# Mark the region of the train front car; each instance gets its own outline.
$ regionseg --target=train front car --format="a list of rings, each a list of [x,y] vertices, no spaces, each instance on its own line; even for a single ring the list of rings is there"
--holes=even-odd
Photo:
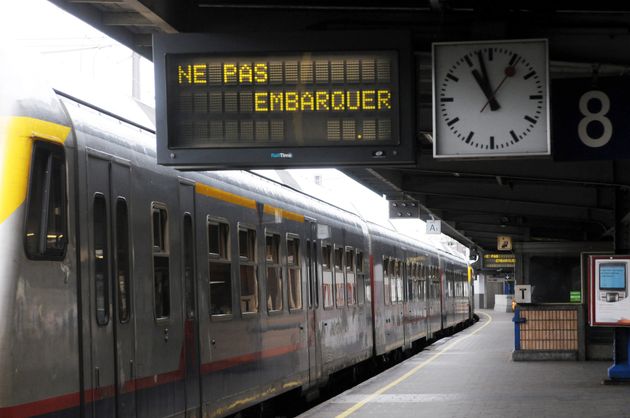
[[[29,77],[24,74],[29,68],[39,68],[12,54],[0,53],[0,62],[11,64],[0,66],[0,192],[0,322],[0,417],[26,417],[56,413],[55,417],[78,415],[79,400],[76,278],[72,275],[75,251],[71,243],[73,230],[68,211],[69,191],[67,184],[68,150],[72,141],[70,124],[53,91],[39,85],[35,76]]]

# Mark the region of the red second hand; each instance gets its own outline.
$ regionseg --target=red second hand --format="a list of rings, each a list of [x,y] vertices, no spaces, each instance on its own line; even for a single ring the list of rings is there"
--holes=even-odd
[[[508,77],[512,77],[516,74],[516,70],[514,66],[509,66],[505,68],[504,72],[505,76],[504,77],[499,84],[492,94],[491,98],[490,99],[495,98],[495,96],[498,91]],[[480,113],[483,112],[488,105],[490,101],[491,100],[488,100],[482,108],[480,112]]]

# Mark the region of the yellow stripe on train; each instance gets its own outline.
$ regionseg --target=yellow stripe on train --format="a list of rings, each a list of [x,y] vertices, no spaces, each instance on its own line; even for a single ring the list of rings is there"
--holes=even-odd
[[[196,193],[213,198],[237,205],[256,210],[256,201],[252,199],[248,198],[197,182],[195,185],[195,189]],[[302,223],[306,220],[303,215],[266,204],[263,207],[263,213]]]
[[[195,185],[195,189],[197,193],[213,198],[234,204],[252,209],[256,209],[256,201],[252,199],[247,198],[210,186],[197,182]]]
[[[31,161],[33,140],[41,140],[63,144],[70,133],[71,127],[29,117],[0,117],[0,224],[4,222],[26,199],[30,166]]]
[[[263,209],[264,213],[294,221],[303,223],[305,220],[304,216],[299,214],[269,205],[265,204]]]

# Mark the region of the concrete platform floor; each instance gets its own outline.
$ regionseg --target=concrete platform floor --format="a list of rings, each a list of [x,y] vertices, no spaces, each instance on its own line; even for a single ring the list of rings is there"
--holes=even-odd
[[[630,417],[630,386],[611,386],[601,384],[611,362],[512,362],[511,357],[513,346],[513,331],[512,314],[481,310],[477,311],[481,321],[471,327],[451,337],[440,340],[417,355],[356,387],[299,416],[322,418],[368,417],[391,418],[428,417],[433,418],[450,417],[505,417],[509,418],[524,417],[548,418],[571,417]]]

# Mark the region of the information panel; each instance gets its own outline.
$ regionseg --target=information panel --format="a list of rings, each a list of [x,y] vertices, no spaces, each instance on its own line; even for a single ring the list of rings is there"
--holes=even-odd
[[[603,326],[626,327],[630,326],[630,302],[628,289],[630,282],[630,256],[618,255],[591,255],[588,260],[589,272],[589,325],[594,326]]]
[[[516,260],[515,255],[510,253],[485,253],[483,256],[483,261],[482,265],[484,269],[501,269],[506,268],[513,269],[515,268]]]
[[[181,34],[155,36],[155,54],[158,133],[158,163],[183,168],[253,168],[257,167],[367,165],[413,163],[416,157],[413,143],[411,85],[409,66],[411,59],[408,37],[396,32],[362,33],[338,33],[283,35],[239,35]]]

